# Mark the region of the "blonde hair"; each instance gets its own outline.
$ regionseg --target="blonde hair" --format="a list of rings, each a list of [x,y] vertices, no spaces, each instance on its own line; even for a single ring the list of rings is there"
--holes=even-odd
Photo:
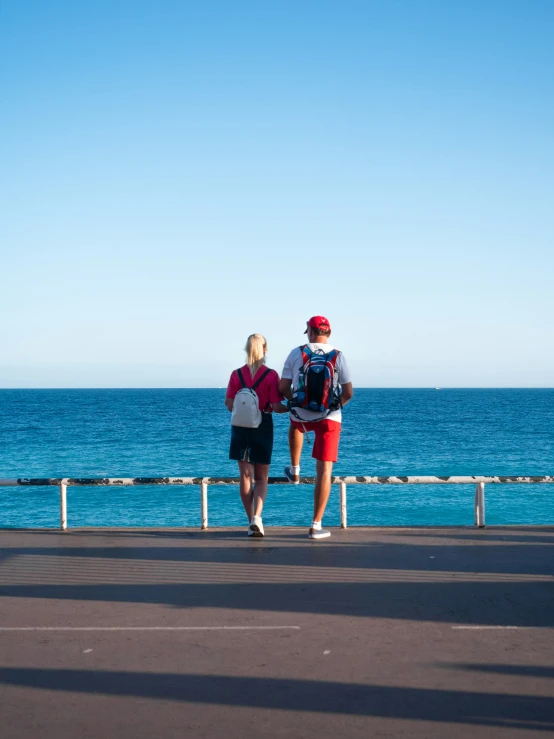
[[[252,377],[254,377],[258,370],[265,362],[265,352],[268,345],[264,336],[260,334],[253,334],[248,337],[245,348],[247,357],[247,361]]]

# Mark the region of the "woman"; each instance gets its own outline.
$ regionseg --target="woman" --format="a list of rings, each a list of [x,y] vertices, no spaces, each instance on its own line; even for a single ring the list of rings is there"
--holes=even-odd
[[[231,374],[226,394],[225,405],[232,412],[235,395],[245,386],[250,388],[257,383],[255,390],[262,415],[261,424],[256,428],[232,426],[229,458],[238,461],[240,476],[240,496],[249,521],[248,536],[264,536],[264,530],[261,515],[266,496],[273,443],[273,428],[272,411],[279,413],[288,413],[287,407],[280,402],[283,398],[278,389],[279,377],[277,371],[265,368],[265,360],[267,349],[267,342],[261,334],[249,335],[246,345],[246,364]]]

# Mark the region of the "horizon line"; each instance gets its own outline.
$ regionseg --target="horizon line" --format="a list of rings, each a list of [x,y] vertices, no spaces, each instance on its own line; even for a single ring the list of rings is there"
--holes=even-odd
[[[450,390],[554,390],[554,386],[426,386],[421,386],[355,386],[354,390],[433,390],[437,391]],[[25,390],[58,390],[62,391],[81,390],[192,390],[225,390],[227,386],[184,386],[168,387],[160,386],[130,387],[85,386],[81,387],[0,387],[0,391]]]

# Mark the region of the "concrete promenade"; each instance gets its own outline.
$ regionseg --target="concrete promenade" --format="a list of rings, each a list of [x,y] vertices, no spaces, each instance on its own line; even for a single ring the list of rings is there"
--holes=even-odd
[[[60,531],[0,531],[0,733],[1,739],[203,737],[315,737],[339,739],[378,737],[459,738],[545,736],[554,729],[554,527],[513,527],[509,528],[360,529],[334,530],[330,540],[309,542],[306,529],[267,529],[265,539],[247,538],[244,530],[95,529]]]

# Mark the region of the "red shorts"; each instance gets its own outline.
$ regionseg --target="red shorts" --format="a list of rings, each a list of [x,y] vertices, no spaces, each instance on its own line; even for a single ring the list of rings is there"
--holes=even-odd
[[[296,429],[302,432],[307,431],[313,431],[315,435],[315,440],[312,453],[312,457],[321,461],[325,461],[336,462],[338,458],[338,449],[341,430],[341,423],[336,421],[326,419],[315,422],[299,422],[291,420],[291,426]]]

